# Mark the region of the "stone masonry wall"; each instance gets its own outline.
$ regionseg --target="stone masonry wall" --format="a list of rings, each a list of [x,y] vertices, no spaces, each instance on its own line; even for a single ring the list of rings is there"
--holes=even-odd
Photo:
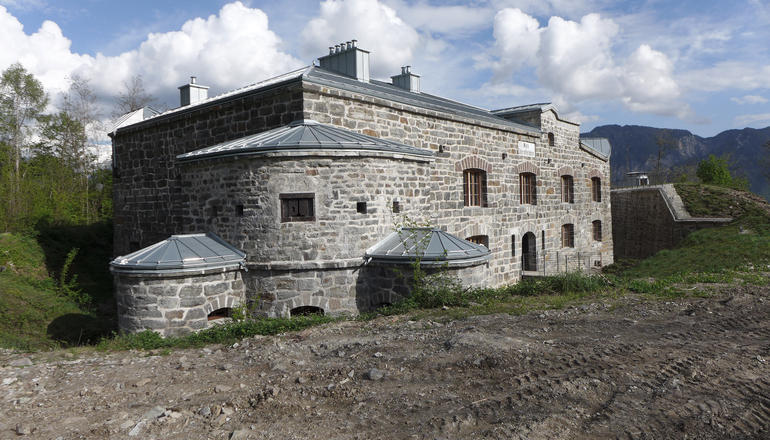
[[[425,158],[410,160],[394,158],[389,153],[335,153],[316,152],[303,156],[295,152],[288,156],[258,157],[201,161],[182,165],[183,202],[180,212],[184,232],[212,231],[234,246],[246,252],[249,268],[279,268],[283,269],[336,268],[361,264],[366,250],[398,227],[405,216],[417,222],[426,222],[430,212],[430,199],[433,188],[429,180],[432,161]],[[314,193],[315,220],[283,222],[281,218],[281,202],[278,196],[283,193]],[[366,213],[357,213],[357,202],[366,202]],[[393,200],[400,200],[400,213],[392,212]]]
[[[244,285],[241,272],[237,268],[227,271],[217,270],[200,273],[155,274],[151,275],[120,273],[114,273],[115,290],[118,312],[119,330],[132,333],[150,329],[165,336],[178,335],[206,328],[209,323],[207,317],[212,311],[222,308],[231,308],[242,304],[244,300]]]
[[[487,235],[492,256],[489,285],[497,286],[515,282],[520,278],[521,258],[521,237],[530,230],[537,238],[538,252],[545,252],[554,263],[556,252],[596,253],[604,265],[613,262],[609,191],[609,163],[579,148],[579,130],[577,125],[559,120],[551,110],[541,116],[543,130],[539,135],[487,123],[474,124],[462,118],[318,86],[305,84],[304,103],[306,117],[341,126],[367,134],[398,141],[417,147],[433,150],[438,155],[431,177],[434,190],[431,194],[431,224],[462,238],[478,235]],[[482,164],[487,170],[488,207],[463,207],[462,165],[469,157]],[[536,205],[521,204],[519,200],[519,172],[536,171],[538,196]],[[557,171],[565,167],[572,168],[574,176],[575,204],[561,203],[561,181]],[[561,226],[572,222],[575,226],[575,248],[565,249],[561,248]],[[603,198],[601,202],[591,202],[590,179],[593,175],[601,177]],[[535,157],[524,156],[518,149],[519,140],[536,143]],[[594,241],[591,233],[593,220],[601,220],[603,228],[603,241]],[[555,146],[548,146],[548,131],[555,134]],[[546,269],[552,273],[556,271],[555,263]],[[545,233],[545,247],[540,241]]]
[[[175,159],[177,155],[222,142],[242,137],[285,125],[302,117],[302,96],[298,82],[260,93],[239,96],[211,105],[202,105],[188,112],[183,111],[145,121],[119,130],[113,137],[114,197],[114,252],[118,255],[123,255],[164,239],[182,229],[179,204],[184,202],[178,166]]]

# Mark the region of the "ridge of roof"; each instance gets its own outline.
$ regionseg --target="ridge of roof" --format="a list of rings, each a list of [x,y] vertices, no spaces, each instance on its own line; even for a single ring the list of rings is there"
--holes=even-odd
[[[356,132],[338,126],[323,124],[313,120],[304,119],[296,121],[284,126],[206,147],[186,153],[178,155],[177,159],[181,161],[189,161],[232,156],[259,155],[268,153],[292,151],[315,151],[319,150],[328,151],[351,150],[378,151],[424,157],[429,158],[434,155],[432,151],[415,147],[391,140],[379,138]]]
[[[195,104],[174,108],[126,126],[135,125],[198,108],[238,95],[255,91],[299,78],[310,83],[337,88],[370,96],[377,97],[430,110],[447,112],[470,118],[513,128],[530,133],[540,133],[537,128],[523,123],[511,121],[498,116],[493,111],[439,96],[421,92],[413,92],[401,89],[387,82],[372,79],[368,82],[363,82],[313,65],[309,65],[292,71],[238,88],[210,97]]]

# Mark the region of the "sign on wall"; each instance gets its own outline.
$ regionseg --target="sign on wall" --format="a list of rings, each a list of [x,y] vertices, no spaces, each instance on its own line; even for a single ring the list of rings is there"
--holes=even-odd
[[[531,157],[535,157],[535,144],[530,142],[520,141],[518,143],[518,153],[521,155]]]

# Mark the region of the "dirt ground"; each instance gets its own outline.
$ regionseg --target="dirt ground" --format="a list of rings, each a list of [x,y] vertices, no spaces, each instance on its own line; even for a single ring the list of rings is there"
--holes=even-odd
[[[64,351],[33,354],[0,353],[0,438],[273,439],[578,439],[582,438],[675,439],[770,438],[770,288],[731,288],[715,297],[650,302],[634,297],[521,316],[489,315],[439,323],[427,320],[409,321],[405,317],[382,318],[367,322],[344,322],[276,337],[251,338],[229,347],[174,351],[163,355],[129,352],[72,355]]]

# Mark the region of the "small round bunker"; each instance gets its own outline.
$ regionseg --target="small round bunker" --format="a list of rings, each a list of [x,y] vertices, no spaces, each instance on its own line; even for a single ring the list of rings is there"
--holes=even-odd
[[[441,276],[445,281],[451,279],[465,287],[481,287],[486,285],[489,275],[490,250],[485,246],[467,241],[441,230],[427,227],[417,227],[398,229],[367,250],[365,256],[367,267],[366,277],[371,288],[370,307],[375,308],[380,305],[392,304],[410,294],[413,289],[415,265],[419,263],[419,268],[428,276]],[[437,282],[429,278],[427,282]]]
[[[232,308],[244,302],[244,284],[242,278],[242,270],[245,260],[245,254],[211,233],[199,234],[173,235],[167,239],[125,256],[118,257],[110,263],[114,278],[120,331],[137,332],[149,329],[166,336],[182,334],[206,328],[210,322],[229,315]]]

